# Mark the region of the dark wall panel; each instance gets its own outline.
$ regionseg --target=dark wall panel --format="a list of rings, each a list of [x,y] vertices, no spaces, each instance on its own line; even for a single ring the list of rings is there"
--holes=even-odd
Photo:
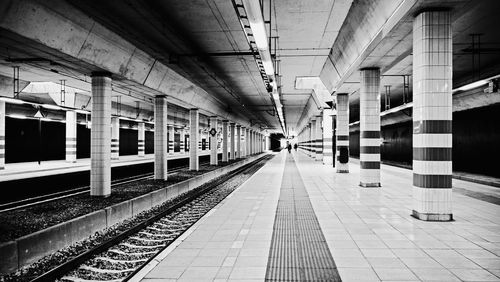
[[[78,124],[77,125],[77,157],[78,159],[83,158],[90,158],[90,139],[91,141],[90,134],[90,130],[86,125]]]
[[[500,105],[494,105],[492,106],[453,113],[453,170],[488,175],[496,177],[500,177],[500,169],[493,163],[500,158],[500,124],[498,121],[498,115],[500,112]],[[381,133],[384,142],[381,146],[381,157],[383,161],[390,161],[408,165],[412,165],[412,121],[392,125],[383,127]],[[350,132],[350,152],[352,156],[359,156],[359,132]]]
[[[150,154],[154,153],[154,132],[152,131],[146,131],[145,134],[145,152],[146,154]]]
[[[18,119],[6,117],[5,158],[6,163],[27,162],[51,160],[65,159],[65,124],[59,122],[41,121],[41,143],[39,140],[39,121],[31,119]]]
[[[119,155],[137,155],[138,153],[138,131],[133,129],[120,128],[119,131],[120,136],[119,143]]]

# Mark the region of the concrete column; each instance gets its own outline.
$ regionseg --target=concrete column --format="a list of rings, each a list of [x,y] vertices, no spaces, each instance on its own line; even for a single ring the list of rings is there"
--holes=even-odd
[[[317,122],[316,117],[313,117],[311,121],[311,156],[314,160],[316,158],[317,144],[316,140],[317,138]]]
[[[118,160],[119,158],[119,131],[119,118],[117,117],[112,117],[111,120],[111,160]]]
[[[168,135],[167,133],[168,139],[168,154],[170,155],[174,154],[174,126],[170,125],[167,125],[167,129]]]
[[[265,150],[268,151],[271,149],[270,147],[271,141],[270,143],[271,139],[270,141],[270,136],[266,136],[266,145]]]
[[[236,125],[236,153],[235,157],[237,158],[241,158],[241,127],[240,125]]]
[[[246,156],[247,156],[251,155],[250,144],[250,129],[248,128],[246,128],[245,133],[245,142],[246,152]]]
[[[323,154],[322,161],[324,165],[333,165],[333,123],[332,114],[333,116],[333,110],[329,109],[324,109],[323,112],[322,125],[323,129],[322,134],[323,150]]]
[[[376,68],[370,68],[361,70],[360,101],[360,186],[365,187],[380,187],[380,100],[380,70]]]
[[[242,142],[241,147],[241,156],[242,158],[246,157],[247,153],[246,146],[247,139],[246,138],[246,128],[242,126],[241,129],[241,138]]]
[[[213,116],[215,117],[210,117],[210,129],[209,133],[210,151],[210,164],[213,165],[218,165],[217,146],[218,122],[217,117]],[[210,132],[215,130],[215,134],[212,135]]]
[[[224,120],[222,124],[222,135],[223,140],[222,145],[223,145],[222,152],[223,152],[222,157],[222,161],[227,163],[228,159],[228,122],[227,120]]]
[[[189,169],[192,170],[199,170],[199,161],[198,152],[199,128],[199,110],[196,108],[192,109],[190,109],[190,139],[189,162]]]
[[[337,102],[336,109],[337,107],[336,130],[336,173],[349,173],[349,93],[337,93]]]
[[[111,97],[112,93],[111,86],[112,80],[109,76],[100,74],[92,74],[92,108],[91,145],[91,161],[90,180],[91,196],[97,196],[106,197],[111,194],[111,167],[110,163],[111,149]]]
[[[235,123],[230,123],[230,154],[229,158],[230,160],[234,160],[235,158]]]
[[[307,155],[310,156],[312,155],[312,149],[313,151],[312,142],[312,133],[311,129],[312,127],[312,123],[311,120],[308,124],[307,129]]]
[[[140,157],[144,157],[145,155],[145,123],[143,122],[139,122],[138,125],[138,156]]]
[[[315,140],[316,148],[315,160],[318,161],[322,161],[323,157],[323,136],[322,119],[322,115],[320,116],[316,116]]]
[[[448,221],[453,219],[452,208],[452,56],[452,33],[450,11],[425,11],[416,16],[413,26],[413,178],[413,216],[421,220],[438,221]]]
[[[180,130],[180,153],[183,154],[186,152],[186,147],[187,147],[185,143],[185,130],[186,129],[182,128]]]
[[[167,180],[167,150],[168,146],[167,131],[167,96],[155,96],[154,121],[154,152],[155,156],[154,167],[154,179]]]
[[[252,155],[255,154],[255,133],[253,130],[250,132],[251,136],[251,153]]]
[[[65,144],[66,150],[65,149],[66,154],[66,162],[75,163],[77,159],[76,157],[77,149],[77,113],[73,111],[66,111],[66,142]],[[2,149],[2,145],[0,145],[0,150]],[[1,104],[5,102],[0,102]],[[2,111],[3,113],[6,111]]]
[[[4,169],[5,167],[5,114],[6,112],[5,101],[0,100],[0,170]]]

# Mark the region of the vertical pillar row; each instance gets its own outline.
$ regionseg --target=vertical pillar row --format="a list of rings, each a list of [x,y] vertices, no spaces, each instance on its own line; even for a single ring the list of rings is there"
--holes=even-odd
[[[380,95],[379,91],[380,85],[380,70],[376,68],[361,69],[360,102],[360,186],[365,187],[380,187]]]
[[[145,123],[143,122],[139,122],[138,125],[138,156],[140,157],[144,157],[145,155]]]
[[[333,128],[332,124],[333,120],[332,118],[333,112],[331,109],[323,109],[323,117],[322,121],[323,133],[322,137],[323,145],[323,154],[322,161],[324,165],[333,165]]]
[[[6,112],[5,101],[0,100],[0,170],[5,168],[5,116]]]
[[[74,163],[78,159],[76,158],[77,148],[77,113],[74,111],[66,111],[66,131],[65,156],[66,162]],[[2,146],[0,143],[0,151]]]
[[[322,115],[320,116],[316,116],[315,141],[316,149],[315,160],[318,161],[322,161],[323,157],[323,144],[322,119]]]
[[[246,145],[247,141],[246,136],[246,127],[241,126],[241,138],[242,142],[241,147],[241,157],[246,157],[247,155]]]
[[[337,107],[336,130],[336,168],[336,173],[349,173],[349,107],[349,97],[348,93],[337,93]]]
[[[222,145],[223,145],[222,151],[223,151],[222,157],[222,161],[225,162],[229,161],[228,160],[228,122],[227,120],[224,120],[222,124],[222,135],[223,141]]]
[[[230,151],[229,158],[230,160],[234,160],[235,158],[235,123],[230,123]]]
[[[218,164],[217,143],[217,135],[218,123],[217,118],[218,117],[214,116],[210,118],[210,129],[209,133],[210,151],[210,164],[212,165],[216,165]],[[211,133],[213,132],[214,134]]]
[[[189,118],[190,126],[190,136],[189,165],[189,169],[198,171],[199,169],[198,147],[199,133],[199,111],[196,107],[192,109],[191,108],[189,114],[190,120]]]
[[[452,59],[452,31],[450,15],[450,11],[426,11],[416,16],[413,26],[413,161],[413,216],[422,220],[437,221],[448,221],[453,219],[452,210]]]
[[[155,97],[154,120],[154,153],[155,157],[154,166],[154,178],[161,180],[167,180],[167,150],[168,146],[167,131],[167,97],[163,95]]]
[[[119,118],[117,117],[112,117],[111,120],[111,160],[118,160],[119,158]]]
[[[168,154],[171,155],[174,153],[174,126],[172,125],[167,125],[168,145]]]
[[[235,158],[241,158],[241,127],[240,125],[236,125],[236,151]]]
[[[91,196],[97,196],[106,197],[111,194],[111,167],[110,163],[111,147],[111,98],[112,94],[111,85],[112,79],[107,75],[97,74],[93,74],[91,83],[92,95],[92,116],[91,139],[91,163],[90,180]]]

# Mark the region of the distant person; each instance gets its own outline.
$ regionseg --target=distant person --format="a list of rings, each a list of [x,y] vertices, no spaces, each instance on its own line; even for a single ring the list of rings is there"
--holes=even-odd
[[[288,144],[287,148],[289,153],[291,153],[292,146],[290,145],[292,144]]]
[[[295,142],[294,146],[294,150],[297,151],[298,146]]]

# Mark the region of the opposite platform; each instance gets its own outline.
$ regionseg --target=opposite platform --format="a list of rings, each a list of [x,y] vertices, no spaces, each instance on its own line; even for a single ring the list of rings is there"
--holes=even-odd
[[[294,173],[301,178],[306,194],[302,193],[295,198],[297,203],[307,197],[312,205],[322,235],[342,281],[500,281],[500,223],[498,219],[500,206],[459,192],[454,192],[454,222],[424,222],[411,217],[412,187],[411,171],[399,168],[382,166],[382,189],[367,189],[359,187],[359,165],[350,162],[350,174],[337,174],[332,167],[324,166],[300,153],[292,153],[297,169]],[[215,209],[191,228],[186,234],[167,249],[156,261],[157,265],[144,271],[143,281],[163,281],[168,280],[191,281],[266,281],[266,272],[272,263],[268,256],[276,257],[270,251],[277,240],[273,235],[276,213],[285,190],[287,186],[282,179],[289,167],[285,168],[287,152],[281,152]],[[454,182],[454,185],[469,186],[468,182]],[[316,237],[310,242],[321,242],[322,238]],[[295,178],[288,178],[294,183],[301,182]],[[276,278],[267,275],[269,282]],[[281,239],[292,241],[290,236]],[[300,216],[293,221],[300,222]]]

